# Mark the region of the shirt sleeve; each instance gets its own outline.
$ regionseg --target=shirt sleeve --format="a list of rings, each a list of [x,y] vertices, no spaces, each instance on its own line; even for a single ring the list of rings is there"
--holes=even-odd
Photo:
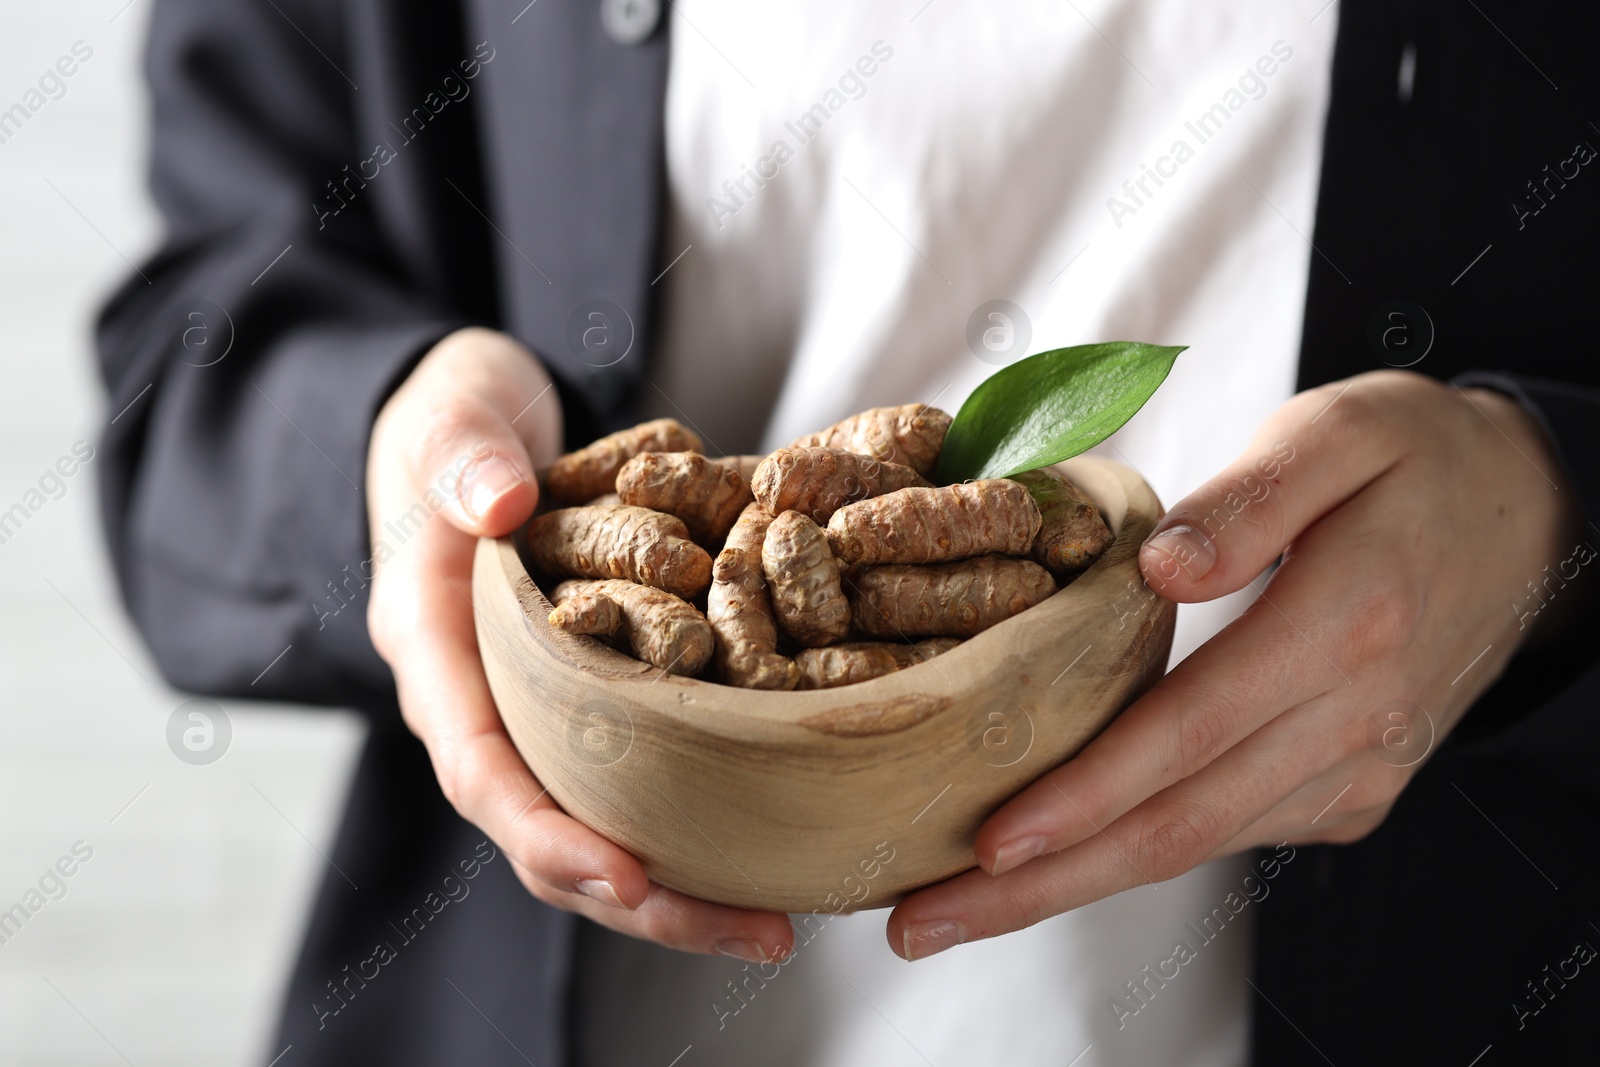
[[[430,344],[471,320],[441,287],[405,267],[373,193],[337,200],[334,184],[368,153],[355,146],[356,66],[344,44],[345,5],[314,0],[162,0],[153,11],[146,68],[153,104],[150,185],[166,229],[161,247],[110,299],[98,323],[97,348],[109,401],[99,460],[103,520],[123,598],[167,680],[180,688],[217,694],[360,706],[393,694],[388,670],[372,649],[365,627],[368,545],[364,487],[367,438],[379,405]],[[342,206],[335,220],[318,204]]]

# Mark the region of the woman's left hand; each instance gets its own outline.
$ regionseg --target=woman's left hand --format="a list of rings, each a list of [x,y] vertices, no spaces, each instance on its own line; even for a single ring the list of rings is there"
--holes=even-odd
[[[1297,394],[1269,418],[1239,461],[1172,509],[1140,551],[1140,568],[1153,592],[1179,604],[1208,601],[1244,588],[1283,556],[1260,596],[1242,616],[1177,666],[1073,759],[1037,780],[988,819],[976,839],[977,869],[916,893],[899,904],[887,924],[891,947],[908,959],[1012,931],[1140,884],[1173,878],[1210,859],[1266,844],[1354,842],[1377,828],[1421,762],[1501,672],[1532,630],[1540,603],[1529,591],[1570,561],[1581,522],[1552,446],[1534,418],[1502,393],[1455,387],[1409,373],[1386,370]]]

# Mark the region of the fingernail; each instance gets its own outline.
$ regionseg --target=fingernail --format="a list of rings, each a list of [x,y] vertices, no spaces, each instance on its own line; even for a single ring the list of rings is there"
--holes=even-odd
[[[458,489],[458,497],[469,517],[476,521],[482,519],[499,499],[525,481],[523,477],[509,461],[499,456],[489,456],[464,477]]]
[[[1213,542],[1188,525],[1178,524],[1161,531],[1145,542],[1144,549],[1159,552],[1162,558],[1156,565],[1158,576],[1169,579],[1177,577],[1175,568],[1181,569],[1190,581],[1198,581],[1211,571],[1216,561],[1216,550]]]
[[[768,959],[769,955],[755,939],[725,938],[716,941],[713,947],[718,954],[750,962],[761,963]]]
[[[912,961],[925,958],[964,942],[965,934],[960,924],[953,920],[936,920],[905,928],[903,935],[903,949],[905,960]]]
[[[994,863],[990,873],[994,876],[998,876],[1016,868],[1036,857],[1044,850],[1045,840],[1039,836],[1026,836],[1005,843],[997,849]]]
[[[603,904],[624,910],[631,910],[623,902],[610,881],[599,879],[578,879],[575,884],[577,891]]]

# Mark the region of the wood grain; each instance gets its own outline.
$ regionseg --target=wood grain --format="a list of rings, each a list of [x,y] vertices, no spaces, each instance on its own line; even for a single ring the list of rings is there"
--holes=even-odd
[[[530,767],[566,811],[639,857],[654,880],[686,893],[731,905],[794,912],[854,910],[891,904],[909,891],[970,868],[975,833],[984,818],[1029,782],[1077,752],[1166,668],[1176,609],[1150,592],[1137,573],[1137,549],[1162,512],[1155,495],[1132,470],[1098,457],[1078,457],[1060,468],[1101,508],[1117,537],[1094,566],[1047,601],[922,664],[856,685],[818,691],[760,692],[668,675],[586,637],[573,637],[548,626],[550,605],[527,571],[515,537],[479,542],[473,589],[478,637],[491,687],[512,738]]]

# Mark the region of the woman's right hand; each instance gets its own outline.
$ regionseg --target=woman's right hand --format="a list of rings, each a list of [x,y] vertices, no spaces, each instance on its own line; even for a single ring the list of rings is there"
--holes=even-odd
[[[458,812],[497,842],[530,893],[547,903],[585,916],[614,930],[680,950],[758,960],[780,957],[792,948],[793,931],[785,915],[720,906],[651,883],[636,858],[563,812],[525,765],[505,729],[490,692],[477,645],[471,599],[471,569],[477,538],[503,536],[527,521],[539,497],[534,474],[559,454],[563,420],[549,376],[527,348],[505,334],[469,327],[447,336],[431,349],[381,409],[371,434],[367,467],[368,522],[376,544],[368,623],[374,647],[394,671],[404,721],[426,746],[442,792]],[[421,526],[399,546],[385,524],[408,531],[421,514]]]

